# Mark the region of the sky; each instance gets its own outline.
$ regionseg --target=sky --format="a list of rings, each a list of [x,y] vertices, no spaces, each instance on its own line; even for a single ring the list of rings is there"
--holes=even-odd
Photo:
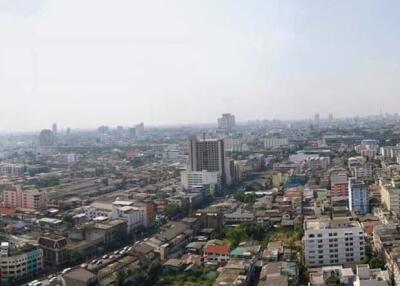
[[[140,0],[0,0],[0,131],[28,131],[49,128],[54,121],[61,128],[93,128],[104,124],[130,126],[143,122],[147,125],[172,125],[215,122],[222,113],[233,113],[239,121],[259,119],[295,119],[312,118],[317,111],[323,119],[331,112],[336,117],[371,115],[383,112],[400,112],[400,1],[339,0],[335,1],[315,0],[240,0]]]

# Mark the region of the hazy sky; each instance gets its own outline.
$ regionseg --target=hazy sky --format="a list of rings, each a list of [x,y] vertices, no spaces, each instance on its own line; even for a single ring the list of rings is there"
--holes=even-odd
[[[158,125],[214,122],[222,112],[233,112],[239,121],[260,118],[311,118],[316,111],[324,118],[331,112],[336,116],[378,114],[381,107],[384,112],[400,112],[400,1],[345,0],[273,1],[166,0],[162,1],[76,0],[0,0],[0,130],[33,130],[51,127],[51,122],[57,122],[60,128],[96,127],[102,124],[128,126],[143,121],[147,125]]]

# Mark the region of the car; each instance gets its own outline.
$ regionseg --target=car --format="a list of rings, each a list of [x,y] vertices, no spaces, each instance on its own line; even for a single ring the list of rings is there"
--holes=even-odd
[[[73,269],[71,268],[67,268],[65,269],[60,273],[64,275],[65,274],[71,270]]]
[[[119,253],[119,251],[117,250],[115,251],[114,252],[115,255]]]
[[[109,256],[108,255],[104,255],[102,258],[104,259],[108,259]]]
[[[50,275],[46,278],[49,280],[53,278],[54,277],[56,276],[53,274]]]
[[[50,284],[58,282],[58,277],[54,277],[50,279],[49,278],[49,282]]]
[[[81,263],[81,268],[85,268],[89,265],[85,263],[84,263],[82,265]]]
[[[39,280],[35,280],[33,281],[32,281],[27,285],[32,286],[39,282]]]

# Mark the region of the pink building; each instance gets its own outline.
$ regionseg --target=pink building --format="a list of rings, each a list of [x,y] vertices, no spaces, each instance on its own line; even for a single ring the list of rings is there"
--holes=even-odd
[[[346,170],[333,170],[330,177],[331,183],[331,196],[334,197],[348,197],[348,178]]]
[[[21,186],[13,186],[3,191],[3,203],[6,208],[16,208],[39,209],[47,209],[47,194],[36,189],[22,190]]]

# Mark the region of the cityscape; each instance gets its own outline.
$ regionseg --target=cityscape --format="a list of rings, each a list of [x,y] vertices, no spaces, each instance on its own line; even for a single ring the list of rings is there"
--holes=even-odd
[[[337,1],[275,0],[228,1],[222,0],[58,0],[0,0],[0,234],[0,286],[400,286],[400,2],[360,0]]]
[[[295,121],[265,120],[244,123],[236,121],[234,114],[224,113],[210,126],[156,128],[140,123],[130,127],[101,126],[94,130],[76,131],[70,128],[59,128],[57,122],[35,134],[2,135],[0,156],[1,190],[1,282],[10,285],[338,285],[398,285],[400,281],[400,231],[398,227],[400,206],[400,115],[387,114],[360,118],[339,119],[330,114],[325,117],[315,114],[312,120]]]

